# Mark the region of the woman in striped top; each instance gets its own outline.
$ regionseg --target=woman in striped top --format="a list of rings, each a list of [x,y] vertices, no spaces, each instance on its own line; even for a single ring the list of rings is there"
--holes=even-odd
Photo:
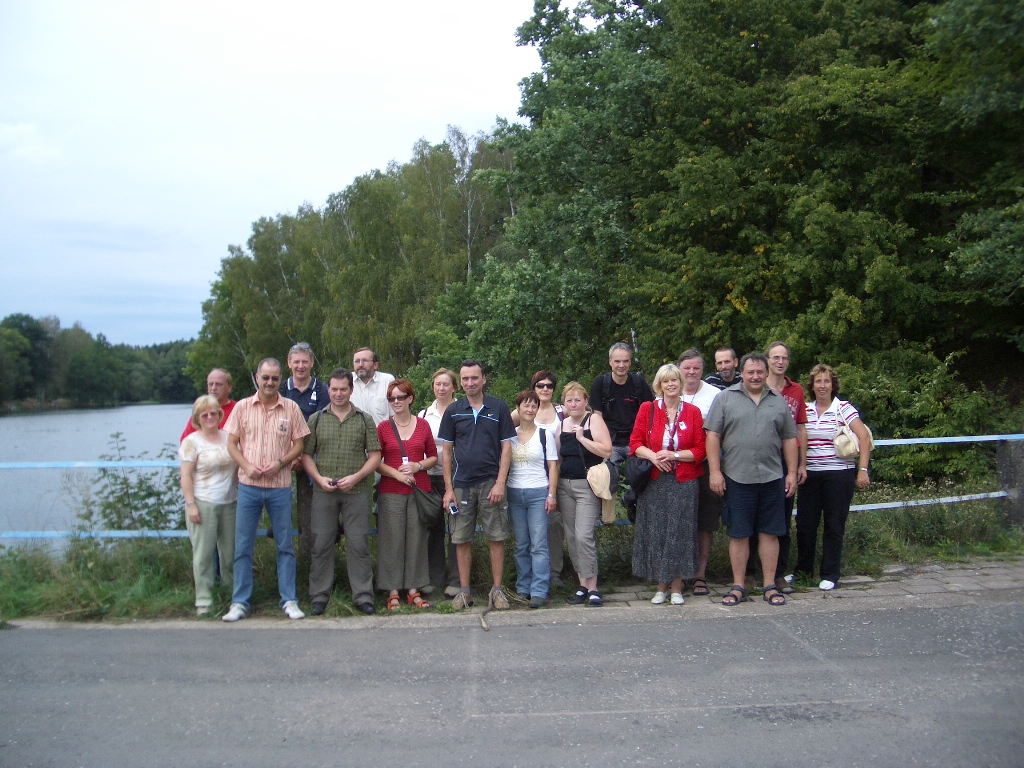
[[[870,438],[857,410],[849,402],[838,399],[839,379],[829,365],[818,364],[811,371],[808,386],[815,400],[806,404],[808,449],[807,454],[807,481],[799,490],[797,521],[798,562],[795,573],[811,576],[813,572],[819,523],[824,519],[824,527],[819,589],[834,590],[839,583],[842,548],[846,522],[855,488],[865,488],[870,484],[868,470]],[[860,444],[860,452],[857,461],[837,457],[833,441],[843,425],[848,425],[857,436]]]

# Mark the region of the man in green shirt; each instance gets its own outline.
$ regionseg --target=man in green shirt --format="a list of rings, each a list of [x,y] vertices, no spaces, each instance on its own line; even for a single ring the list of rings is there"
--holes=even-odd
[[[350,403],[353,381],[352,373],[343,367],[331,372],[328,384],[330,406],[313,414],[308,421],[310,433],[304,440],[303,469],[315,482],[311,512],[311,526],[313,537],[309,583],[309,592],[313,615],[323,615],[333,587],[334,575],[334,550],[340,513],[345,532],[347,570],[354,603],[359,610],[368,615],[374,614],[372,565],[368,545],[370,498],[373,472],[380,463],[381,451],[373,418]]]

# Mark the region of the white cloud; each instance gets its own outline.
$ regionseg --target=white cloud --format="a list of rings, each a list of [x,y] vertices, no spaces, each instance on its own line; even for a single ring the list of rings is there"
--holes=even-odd
[[[46,144],[39,135],[35,125],[23,123],[10,124],[6,123],[0,123],[0,159],[4,160],[25,161],[32,163],[44,162],[56,159],[60,154],[59,150],[54,146]]]

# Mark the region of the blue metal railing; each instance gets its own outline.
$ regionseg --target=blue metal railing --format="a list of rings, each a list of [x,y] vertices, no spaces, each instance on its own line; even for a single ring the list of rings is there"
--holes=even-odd
[[[189,534],[184,530],[168,530],[80,531],[12,531],[0,532],[0,539],[60,539],[74,537],[112,539],[151,538],[186,538]],[[143,461],[130,461],[35,462],[0,462],[0,470],[73,469],[177,469],[180,462],[169,460],[157,460]],[[944,504],[950,504],[1007,498],[1009,494],[1004,490],[988,493],[972,494],[925,499],[854,505],[850,507],[851,512],[872,511]],[[901,446],[1024,441],[1024,434],[964,436],[925,438],[875,439],[875,447],[890,447]],[[614,526],[632,525],[628,520],[616,520]],[[257,535],[266,536],[266,530],[259,530]],[[296,529],[292,535],[299,535]],[[377,533],[371,529],[371,534]]]

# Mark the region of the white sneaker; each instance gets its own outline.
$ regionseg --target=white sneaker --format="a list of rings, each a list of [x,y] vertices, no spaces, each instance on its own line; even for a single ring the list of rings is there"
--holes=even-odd
[[[680,593],[671,593],[671,605],[684,605],[684,596]]]
[[[822,580],[819,584],[819,589],[825,591],[830,591],[836,589],[836,584],[829,580]]]
[[[296,620],[305,618],[305,613],[300,610],[296,600],[286,601],[283,607],[283,611],[287,615],[289,619]]]
[[[241,619],[248,617],[249,613],[249,609],[242,604],[236,603],[232,603],[228,612],[222,617],[222,621],[229,622],[235,622]]]
[[[651,600],[651,603],[655,605],[660,605],[665,603],[666,599],[666,593],[659,590]]]

